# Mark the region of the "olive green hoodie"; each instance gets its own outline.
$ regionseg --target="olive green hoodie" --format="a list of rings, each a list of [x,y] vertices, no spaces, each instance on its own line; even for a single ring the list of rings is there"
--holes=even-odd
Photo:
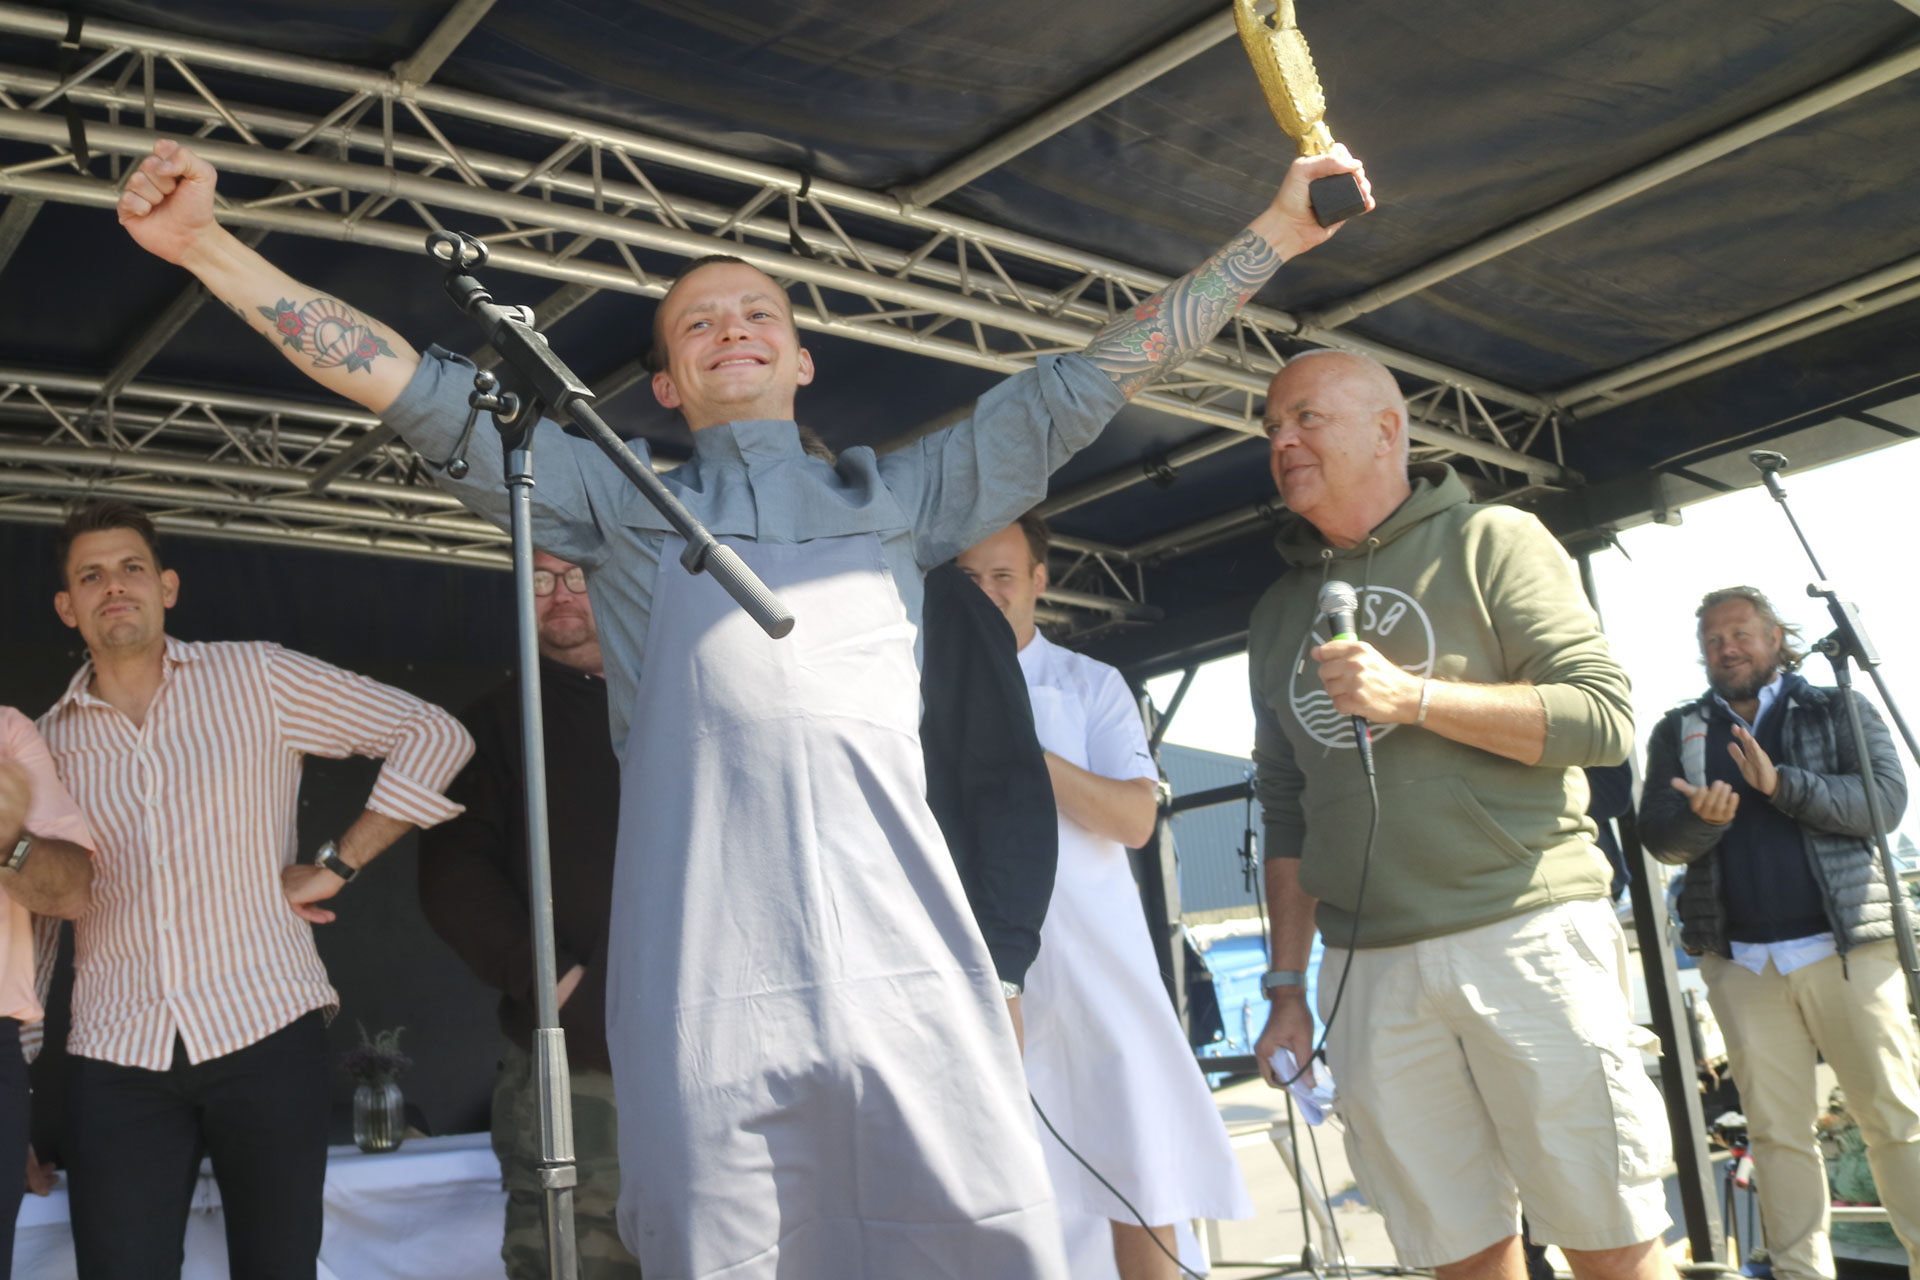
[[[1510,507],[1472,504],[1464,483],[1441,463],[1410,467],[1413,493],[1356,548],[1332,548],[1299,516],[1283,525],[1277,544],[1293,568],[1263,595],[1252,616],[1249,640],[1259,794],[1266,818],[1266,857],[1299,857],[1301,888],[1320,900],[1316,920],[1329,946],[1381,947],[1454,933],[1556,902],[1606,896],[1611,872],[1594,843],[1583,766],[1618,764],[1633,742],[1628,680],[1612,656],[1566,554],[1534,517]],[[1369,819],[1367,790],[1348,717],[1335,712],[1306,651],[1328,636],[1316,619],[1316,593],[1330,577],[1349,581],[1359,592],[1357,635],[1409,672],[1441,681],[1532,684],[1547,713],[1547,743],[1539,764],[1528,766],[1403,723],[1374,729],[1381,820],[1356,933],[1354,913]]]

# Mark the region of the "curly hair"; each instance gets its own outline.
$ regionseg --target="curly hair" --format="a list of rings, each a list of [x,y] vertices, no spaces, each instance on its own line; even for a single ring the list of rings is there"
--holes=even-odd
[[[1733,602],[1744,602],[1750,605],[1762,623],[1781,632],[1782,640],[1778,660],[1779,667],[1787,672],[1797,671],[1807,654],[1800,646],[1802,638],[1800,628],[1783,620],[1775,610],[1767,596],[1758,589],[1750,586],[1736,585],[1707,592],[1696,611],[1696,636],[1703,630],[1706,615],[1717,606]]]

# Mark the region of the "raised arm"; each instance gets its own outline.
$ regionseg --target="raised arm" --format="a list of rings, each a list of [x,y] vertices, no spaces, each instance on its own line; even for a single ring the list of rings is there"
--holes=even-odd
[[[1201,349],[1286,260],[1326,240],[1339,228],[1321,228],[1312,216],[1306,188],[1312,179],[1336,172],[1359,172],[1363,191],[1368,186],[1358,163],[1342,150],[1335,155],[1295,161],[1273,203],[1236,238],[1195,270],[1106,326],[1079,355],[1041,357],[1034,368],[1017,373],[982,395],[970,417],[879,459],[880,473],[903,504],[916,531],[915,551],[923,568],[930,569],[1001,529],[1045,498],[1048,476],[1094,439],[1128,398]]]
[[[1083,351],[1130,398],[1165,373],[1199,352],[1240,308],[1289,260],[1332,237],[1344,223],[1323,229],[1314,218],[1308,196],[1309,182],[1342,171],[1356,173],[1370,210],[1374,205],[1362,165],[1339,146],[1332,155],[1296,159],[1271,205],[1242,232],[1200,266],[1105,327]]]
[[[210,164],[173,139],[160,139],[128,182],[117,207],[118,219],[137,243],[160,258],[189,270],[221,301],[258,332],[276,343],[288,360],[317,383],[379,414],[402,393],[420,363],[421,356],[391,329],[361,311],[298,282],[221,227],[214,217],[216,173]]]

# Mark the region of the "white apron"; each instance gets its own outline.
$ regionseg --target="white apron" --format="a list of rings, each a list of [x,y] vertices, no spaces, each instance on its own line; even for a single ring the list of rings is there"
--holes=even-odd
[[[1026,1033],[1025,1063],[1030,1091],[1067,1141],[1130,1201],[1150,1225],[1169,1225],[1190,1218],[1236,1219],[1253,1216],[1253,1209],[1224,1126],[1166,993],[1126,851],[1119,843],[1096,835],[1063,816],[1059,823],[1058,871],[1036,961],[1029,971],[1022,1004]],[[1055,687],[1029,685],[1041,745],[1074,765],[1088,768],[1088,711],[1078,698]],[[1132,1222],[1134,1217],[1044,1130],[1040,1136],[1061,1212]]]
[[[628,931],[610,940],[608,1038],[620,1104],[621,1232],[650,1280],[1062,1280],[1061,1238],[998,983],[925,798],[913,632],[873,534],[786,544],[725,538],[799,618],[788,639],[769,641],[709,577],[681,573],[675,537],[663,549],[623,777],[614,916]]]

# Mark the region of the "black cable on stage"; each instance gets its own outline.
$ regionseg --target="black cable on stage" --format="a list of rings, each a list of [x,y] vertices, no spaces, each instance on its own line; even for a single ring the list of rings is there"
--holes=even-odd
[[[1147,1233],[1149,1237],[1183,1274],[1193,1280],[1206,1280],[1203,1276],[1184,1265],[1173,1251],[1168,1249],[1134,1206],[1059,1133],[1030,1091],[1029,1102],[1048,1131],[1061,1146],[1106,1189],[1113,1194]]]
[[[1353,1280],[1353,1272],[1344,1241],[1339,1238],[1337,1224],[1335,1224],[1329,1184],[1325,1173],[1314,1125],[1308,1124],[1309,1143],[1312,1149],[1323,1202],[1326,1209],[1328,1222],[1335,1225],[1335,1239],[1330,1243],[1339,1250],[1339,1256],[1345,1280]],[[1298,1160],[1297,1145],[1293,1157]]]
[[[1354,920],[1334,998],[1317,1044],[1292,1076],[1280,1083],[1282,1088],[1288,1087],[1306,1073],[1312,1061],[1323,1056],[1327,1038],[1339,1012],[1350,973],[1381,812],[1376,781],[1371,769],[1366,771],[1370,809],[1369,825],[1353,914]],[[1073,1158],[1123,1205],[1158,1247],[1185,1276],[1200,1280],[1205,1279],[1183,1264],[1175,1253],[1167,1248],[1136,1208],[1062,1136],[1029,1090],[1029,1102],[1048,1131]],[[1309,1124],[1309,1134],[1330,1221],[1333,1213],[1316,1137]],[[1343,1269],[1347,1280],[1353,1279],[1344,1244],[1336,1240],[1340,1248]],[[1265,933],[1264,896],[1259,894],[1262,910],[1262,926]],[[1267,949],[1271,965],[1271,945]]]
[[[1351,969],[1381,813],[1376,781],[1372,773],[1367,772],[1370,817],[1359,882],[1353,912],[1353,921],[1334,1000],[1328,1011],[1320,1037],[1304,1062],[1296,1063],[1296,1071],[1278,1084],[1286,1089],[1308,1072],[1314,1059],[1323,1059],[1325,1046],[1341,1006]]]

